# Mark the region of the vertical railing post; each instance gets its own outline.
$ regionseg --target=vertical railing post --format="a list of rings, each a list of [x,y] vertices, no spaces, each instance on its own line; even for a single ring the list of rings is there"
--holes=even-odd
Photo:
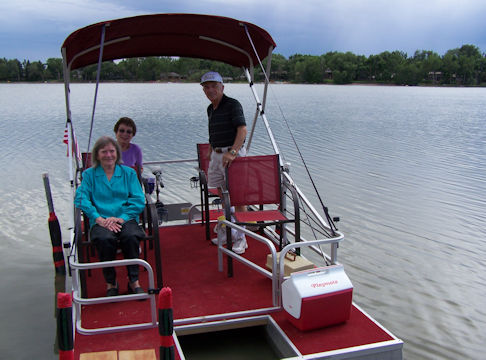
[[[57,293],[57,337],[59,349],[59,360],[73,360],[74,358],[73,324],[72,313],[72,299],[70,294],[66,293]]]
[[[159,294],[158,303],[159,331],[160,339],[160,360],[174,360],[174,351],[173,328],[173,320],[172,297],[172,290],[168,287],[163,287]]]

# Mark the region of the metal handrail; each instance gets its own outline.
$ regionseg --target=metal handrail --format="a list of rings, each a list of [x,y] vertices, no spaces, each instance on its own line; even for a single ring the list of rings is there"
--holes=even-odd
[[[245,258],[224,247],[220,238],[218,236],[218,271],[223,272],[223,253],[232,258],[242,263],[264,275],[272,279],[272,298],[274,306],[281,306],[280,287],[284,279],[284,267],[285,263],[284,259],[286,254],[291,250],[296,248],[307,247],[326,244],[337,244],[344,239],[344,235],[339,232],[337,237],[310,241],[303,240],[299,242],[287,244],[280,252],[279,259],[277,263],[277,254],[274,243],[270,240],[254,232],[233,223],[227,220],[218,220],[219,224],[223,224],[242,232],[256,240],[261,242],[267,245],[272,255],[272,273]],[[337,255],[333,253],[331,256],[331,260],[334,265]]]
[[[277,268],[276,258],[277,259],[275,246],[272,241],[256,233],[246,229],[227,220],[219,220],[219,225],[223,224],[242,232],[256,240],[266,244],[272,256],[272,272],[270,272],[264,268],[252,262],[228,249],[224,248],[219,236],[218,239],[218,269],[221,273],[223,270],[223,253],[239,261],[272,280],[272,295],[273,305],[277,307],[278,301],[277,297],[278,277],[274,270]]]
[[[278,289],[280,289],[285,277],[284,275],[285,257],[288,252],[294,249],[304,247],[309,247],[319,245],[327,244],[332,243],[330,244],[336,245],[345,238],[342,233],[336,232],[338,236],[331,238],[322,239],[310,241],[303,241],[295,243],[290,243],[281,250],[279,254],[279,273],[278,271],[279,279],[279,285]],[[331,254],[331,264],[337,264],[337,260],[333,260],[338,256],[335,254]],[[279,306],[281,303],[281,295],[279,292],[278,296],[279,302]],[[334,248],[337,249],[337,246]]]
[[[80,263],[76,261],[71,257],[69,262],[71,268],[77,273],[73,277],[73,301],[75,308],[75,321],[77,331],[81,334],[88,335],[106,333],[153,328],[157,326],[157,317],[155,293],[136,294],[119,296],[105,297],[87,299],[80,297],[78,278],[78,274],[80,270],[96,269],[100,268],[131,265],[137,265],[142,266],[147,270],[148,276],[149,289],[154,289],[154,277],[152,268],[149,263],[141,259],[126,259],[102,262],[84,263]],[[81,305],[92,305],[113,302],[117,302],[137,300],[142,300],[145,299],[150,299],[151,315],[151,322],[118,326],[96,328],[92,329],[83,328],[81,320]]]
[[[144,160],[143,165],[151,165],[170,164],[176,163],[193,162],[198,162],[198,159],[194,159],[190,158],[192,159],[184,159],[170,160],[152,161],[145,161]]]

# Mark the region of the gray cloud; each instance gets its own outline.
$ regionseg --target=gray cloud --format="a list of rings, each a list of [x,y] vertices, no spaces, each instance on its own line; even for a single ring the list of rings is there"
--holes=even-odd
[[[486,52],[486,29],[482,18],[486,12],[486,2],[479,0],[454,1],[450,0],[367,0],[304,0],[300,1],[280,0],[188,0],[148,1],[130,0],[118,1],[88,0],[81,2],[74,0],[17,0],[0,2],[0,57],[46,61],[50,57],[60,57],[60,48],[63,41],[70,33],[80,27],[103,20],[147,13],[170,12],[183,12],[213,14],[232,17],[254,23],[268,30],[277,43],[276,52],[288,57],[296,53],[318,55],[331,51],[350,51],[356,54],[370,55],[385,51],[401,50],[412,56],[415,50],[431,50],[443,55],[447,50],[471,43]]]

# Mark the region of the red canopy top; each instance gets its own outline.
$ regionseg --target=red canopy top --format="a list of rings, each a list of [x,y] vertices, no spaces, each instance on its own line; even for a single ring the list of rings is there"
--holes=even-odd
[[[261,28],[250,23],[225,17],[193,14],[154,14],[125,18],[97,23],[80,29],[72,33],[64,42],[62,47],[66,52],[66,62],[71,70],[97,63],[99,56],[99,47],[101,42],[102,26],[106,25],[103,53],[103,61],[134,57],[161,56],[175,56],[199,58],[221,61],[234,66],[250,67],[250,58],[255,65],[258,61],[245,29],[246,27],[261,61],[268,55],[270,47],[275,48],[276,44],[268,33]]]

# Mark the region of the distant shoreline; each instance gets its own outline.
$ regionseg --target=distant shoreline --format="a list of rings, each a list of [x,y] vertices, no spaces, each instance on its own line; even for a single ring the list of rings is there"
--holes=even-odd
[[[402,85],[391,83],[363,82],[353,82],[348,84],[322,83],[298,83],[278,81],[271,81],[271,85],[318,85],[341,86],[381,86],[404,87],[416,87],[459,88],[482,88],[486,87],[486,83],[478,85],[464,85],[442,84],[432,84]],[[138,84],[149,83],[172,84],[200,84],[196,82],[172,81],[102,81],[103,84],[115,83]],[[0,81],[0,84],[63,84],[63,81]],[[90,81],[76,81],[69,84],[93,84],[96,82]],[[248,84],[245,82],[227,82],[226,84]],[[263,82],[255,82],[255,84],[263,84]]]

